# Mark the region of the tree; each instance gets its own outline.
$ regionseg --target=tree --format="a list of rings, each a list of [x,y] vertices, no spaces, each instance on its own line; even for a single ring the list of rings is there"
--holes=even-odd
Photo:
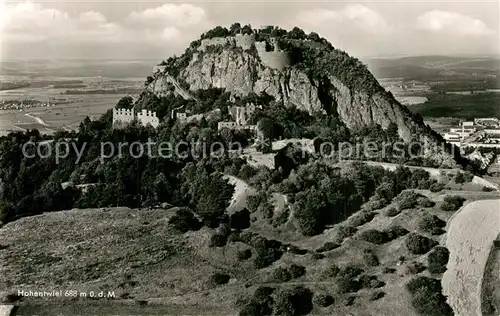
[[[424,254],[426,253],[434,247],[437,243],[437,242],[433,240],[428,238],[414,233],[410,233],[407,238],[405,242],[406,247],[410,253],[415,254]]]
[[[257,124],[257,127],[264,139],[271,139],[271,140],[275,138],[275,124],[273,120],[267,117],[263,117]]]
[[[419,221],[418,224],[418,228],[425,232],[431,233],[434,235],[439,235],[443,233],[445,233],[444,232],[443,228],[446,226],[446,222],[438,217],[434,215],[427,213],[425,213]]]
[[[319,42],[321,38],[320,37],[317,33],[313,32],[312,32],[306,37],[310,40],[314,41]]]
[[[145,83],[145,86],[147,86],[153,82],[154,80],[155,79],[151,76],[147,76]]]
[[[428,270],[432,273],[444,273],[446,270],[446,266],[448,262],[449,258],[449,254],[450,254],[448,249],[444,247],[436,247],[429,253],[428,258]]]
[[[130,96],[124,96],[126,97],[122,97],[118,102],[116,106],[116,108],[121,109],[119,108],[126,109],[131,109],[133,106],[133,98]]]
[[[315,235],[322,232],[325,224],[324,215],[327,210],[326,198],[324,197],[323,193],[313,187],[311,190],[297,194],[296,201],[294,206],[295,212],[295,217],[298,222],[299,229],[301,233],[307,236]]]
[[[430,278],[421,276],[413,279],[405,285],[407,289],[412,295],[412,304],[418,313],[423,316],[453,316],[453,309],[446,303],[446,297],[442,295],[442,289],[440,280]]]
[[[231,35],[235,35],[241,32],[242,28],[241,29],[241,24],[239,23],[235,23],[231,25],[230,30]]]
[[[169,224],[173,226],[177,230],[184,233],[190,230],[197,230],[201,228],[201,223],[197,220],[192,211],[186,208],[182,208],[177,210],[174,216],[169,219]]]
[[[251,26],[251,25],[247,24],[249,25],[244,25],[241,30],[242,34],[247,35],[253,34],[253,30]]]
[[[238,229],[241,230],[250,227],[250,212],[245,207],[244,209],[237,212],[236,212],[230,216],[230,227],[234,229]]]
[[[289,32],[288,33],[288,37],[292,39],[296,39],[301,40],[308,38],[307,37],[306,33],[301,29],[297,27],[295,27]]]
[[[445,196],[444,201],[445,202],[441,205],[441,209],[444,211],[455,211],[459,209],[463,204],[465,200],[463,197],[457,196]]]
[[[321,294],[315,294],[313,299],[314,305],[321,307],[326,307],[332,305],[334,302],[334,298],[330,295],[319,293]]]

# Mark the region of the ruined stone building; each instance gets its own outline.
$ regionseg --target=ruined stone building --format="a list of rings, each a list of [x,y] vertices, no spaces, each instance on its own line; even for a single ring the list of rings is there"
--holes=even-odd
[[[157,128],[159,125],[159,119],[156,114],[157,113],[142,108],[141,112],[135,113],[135,109],[121,109],[113,108],[113,127],[117,128],[126,126],[136,120],[143,126],[151,125],[153,128]]]

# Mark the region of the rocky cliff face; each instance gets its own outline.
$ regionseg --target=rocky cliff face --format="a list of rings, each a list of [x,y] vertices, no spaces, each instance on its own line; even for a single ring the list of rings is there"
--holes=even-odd
[[[216,87],[225,89],[235,96],[243,96],[253,92],[258,94],[265,92],[286,105],[292,105],[312,113],[318,111],[335,111],[348,128],[353,129],[379,124],[382,128],[386,128],[391,122],[397,124],[400,136],[407,142],[419,135],[421,140],[425,139],[435,143],[436,139],[423,124],[414,121],[408,110],[394,99],[392,95],[381,89],[376,92],[370,92],[359,89],[353,89],[343,82],[333,72],[321,79],[315,79],[303,69],[292,66],[281,69],[274,69],[266,65],[257,54],[252,54],[247,50],[229,49],[197,52],[186,67],[181,70],[177,79],[181,79],[188,83],[191,91]],[[165,82],[170,82],[169,76],[165,74],[160,76],[151,85],[153,93],[160,94],[164,93]],[[436,157],[443,160],[443,164],[454,165],[453,159],[441,152]]]

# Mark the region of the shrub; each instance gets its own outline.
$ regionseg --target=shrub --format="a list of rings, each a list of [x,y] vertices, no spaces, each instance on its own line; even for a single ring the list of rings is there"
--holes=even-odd
[[[406,273],[409,274],[418,274],[426,270],[426,269],[425,265],[420,262],[416,261],[411,261],[413,262],[409,262],[406,267]]]
[[[344,298],[343,302],[345,306],[350,306],[354,304],[356,297],[352,295],[349,295]]]
[[[428,292],[440,292],[442,288],[441,289],[441,284],[439,280],[423,276],[421,276],[413,279],[408,282],[406,286],[407,290],[411,293],[414,294],[422,290]]]
[[[396,269],[388,267],[384,267],[383,269],[383,273],[386,274],[392,274],[396,272]]]
[[[428,238],[414,233],[410,233],[407,238],[405,242],[405,245],[409,252],[413,254],[424,254],[426,253],[434,247],[437,243],[437,242],[433,240]]]
[[[439,192],[443,190],[445,186],[443,183],[435,183],[431,185],[429,189],[430,191],[435,193]]]
[[[420,195],[416,193],[413,191],[405,191],[401,193],[396,197],[398,208],[398,209],[402,211],[402,210],[414,208],[417,205]]]
[[[368,203],[364,205],[364,210],[371,212],[372,211],[380,209],[384,207],[389,204],[387,200],[384,198],[380,196],[375,195]]]
[[[287,251],[290,253],[300,255],[304,255],[308,253],[308,250],[299,248],[293,245],[289,245],[288,247],[287,245]]]
[[[352,226],[357,227],[365,224],[369,222],[374,218],[375,214],[374,212],[360,212],[352,218],[351,217],[350,223]]]
[[[429,208],[435,206],[435,203],[428,198],[424,196],[423,197],[419,197],[417,200],[417,204],[422,207],[427,208]]]
[[[446,270],[446,266],[448,262],[449,258],[449,252],[447,248],[443,247],[436,247],[429,253],[428,258],[428,270],[432,273],[444,273]]]
[[[331,295],[323,294],[315,294],[313,298],[313,301],[314,305],[321,307],[326,307],[331,305],[334,303],[334,299]]]
[[[336,278],[336,282],[340,293],[351,293],[359,291],[362,288],[361,283],[353,278],[345,276],[341,276]]]
[[[303,287],[296,287],[291,290],[283,289],[274,294],[273,315],[306,315],[312,310],[313,306],[312,300],[313,294],[310,290]]]
[[[459,171],[456,175],[455,178],[455,182],[459,184],[461,184],[472,181],[474,176],[472,173],[468,172],[463,173]]]
[[[332,264],[325,272],[325,275],[328,277],[335,277],[339,274],[341,270],[336,264]]]
[[[250,227],[250,214],[249,210],[245,208],[245,209],[242,210],[231,215],[230,218],[229,224],[231,228],[241,230]]]
[[[465,183],[465,178],[463,173],[462,172],[458,172],[455,177],[455,181],[458,185],[459,184]]]
[[[337,234],[337,238],[340,240],[344,240],[346,238],[353,236],[357,231],[358,230],[354,227],[350,226],[340,226]]]
[[[270,265],[274,262],[280,259],[282,255],[282,251],[278,249],[274,248],[265,248],[263,249],[259,249],[257,255],[254,260],[254,264],[256,268],[260,269],[266,267]]]
[[[359,235],[360,239],[376,244],[382,244],[388,242],[388,237],[386,233],[384,232],[379,231],[375,229],[371,229],[364,231]]]
[[[490,192],[495,191],[497,190],[491,187],[483,186],[482,191],[485,192]]]
[[[305,267],[299,265],[293,264],[289,267],[289,272],[292,278],[294,279],[302,276],[305,275],[306,271]]]
[[[358,276],[364,272],[363,269],[360,268],[355,266],[350,266],[350,265],[342,268],[339,272],[338,277],[346,277],[353,278]]]
[[[237,256],[238,260],[242,261],[245,260],[249,259],[252,255],[252,253],[250,249],[246,249],[237,252]]]
[[[423,231],[426,232],[431,233],[434,235],[440,234],[438,233],[443,230],[441,229],[446,226],[446,222],[442,220],[438,217],[434,215],[428,213],[424,213],[423,217],[419,220],[418,224],[418,228]]]
[[[431,232],[430,231],[431,235],[435,236],[444,234],[446,231],[444,229],[440,228],[434,228]]]
[[[210,241],[209,246],[212,247],[222,247],[226,245],[229,237],[219,233],[215,233],[210,237]]]
[[[283,290],[279,290],[276,294],[274,298],[273,315],[288,315],[292,316],[296,314],[293,304],[292,300],[292,296],[288,290],[284,289]]]
[[[335,242],[326,242],[324,245],[319,248],[315,250],[315,251],[319,253],[329,251],[337,248],[340,247],[340,244]]]
[[[255,292],[253,297],[249,303],[240,311],[239,316],[253,316],[270,315],[272,312],[272,306],[274,302],[272,295],[274,293],[274,289],[269,287],[259,287]]]
[[[275,269],[272,276],[272,280],[277,283],[280,283],[289,281],[293,278],[287,268],[281,267],[279,267]]]
[[[175,214],[169,219],[169,224],[176,230],[180,232],[184,233],[191,230],[199,230],[202,226],[201,222],[197,219],[192,211],[186,208],[182,208],[177,210]]]
[[[386,235],[388,240],[390,241],[406,235],[410,232],[409,231],[402,227],[397,225],[393,226],[392,226],[385,230],[384,232]]]
[[[446,297],[442,295],[441,281],[426,277],[418,277],[413,279],[406,285],[407,289],[412,295],[412,305],[419,314],[423,316],[453,316],[453,311],[450,306],[446,302]]]
[[[243,233],[239,236],[241,240],[256,249],[257,253],[256,257],[254,259],[254,263],[257,268],[262,268],[266,267],[270,265],[281,257],[283,253],[282,248],[283,248],[280,242],[273,240],[268,240],[261,236],[254,233]]]
[[[238,315],[241,316],[252,316],[269,315],[267,314],[263,314],[262,311],[263,308],[261,304],[257,302],[252,301],[243,307],[241,311],[240,311]]]
[[[272,279],[277,283],[286,282],[299,277],[303,276],[306,272],[305,267],[299,265],[293,264],[291,266],[287,268],[283,267],[279,267],[274,270]]]
[[[359,280],[360,281],[363,288],[373,288],[371,289],[378,288],[382,287],[386,284],[382,281],[378,280],[377,276],[373,275],[362,275]]]
[[[444,198],[444,202],[441,206],[442,211],[455,211],[459,209],[463,204],[465,200],[463,197],[457,196],[447,196]]]
[[[370,299],[372,301],[373,301],[383,298],[385,296],[385,292],[381,291],[376,291],[372,293],[371,292]]]
[[[212,274],[210,281],[211,279],[211,283],[216,285],[220,285],[228,283],[230,279],[230,276],[226,274],[218,273],[219,272]]]
[[[390,208],[385,212],[387,213],[385,213],[387,217],[394,217],[400,214],[401,212],[401,211],[395,208]]]
[[[316,260],[320,260],[325,258],[325,256],[321,253],[312,253],[312,259]]]
[[[363,254],[363,258],[365,262],[368,266],[378,266],[380,263],[377,255],[372,251],[367,249],[368,250],[365,250]]]

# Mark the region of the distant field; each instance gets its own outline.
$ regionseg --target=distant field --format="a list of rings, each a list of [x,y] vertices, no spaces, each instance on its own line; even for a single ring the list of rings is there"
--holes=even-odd
[[[454,117],[466,119],[470,119],[474,117],[500,117],[500,93],[479,93],[477,94],[467,95],[445,94],[433,94],[428,96],[428,101],[423,104],[418,106],[414,106],[410,108],[413,112],[418,113],[424,117]]]

